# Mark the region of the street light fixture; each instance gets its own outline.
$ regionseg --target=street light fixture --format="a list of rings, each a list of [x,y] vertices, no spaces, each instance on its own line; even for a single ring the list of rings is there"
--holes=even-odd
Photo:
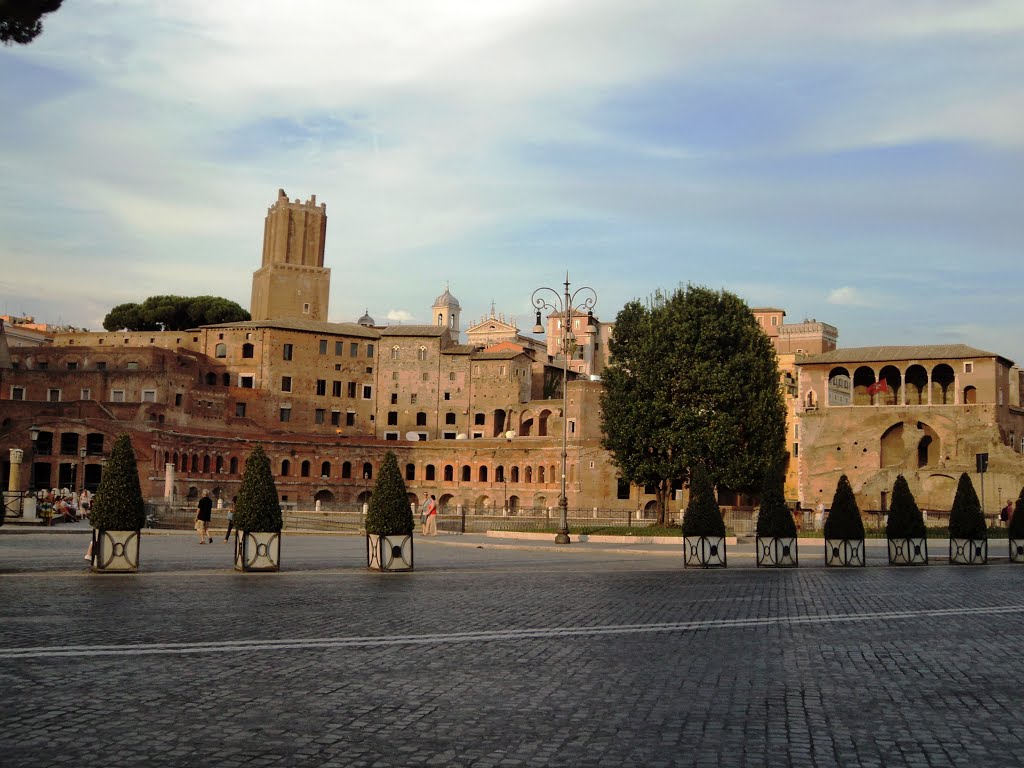
[[[588,286],[584,286],[571,293],[568,273],[567,272],[562,294],[554,288],[546,287],[536,288],[531,297],[531,302],[536,310],[536,323],[533,329],[533,333],[544,333],[545,329],[541,322],[541,310],[548,309],[561,315],[561,348],[563,360],[562,393],[563,402],[562,417],[561,488],[559,501],[560,513],[559,529],[554,543],[569,544],[566,485],[568,406],[567,387],[568,371],[569,341],[576,339],[569,329],[574,314],[587,310],[587,333],[595,333],[592,310],[597,301],[597,292]],[[554,298],[548,300],[543,297],[548,294]]]
[[[79,451],[81,474],[79,493],[85,489],[85,472],[84,468],[87,451],[86,447],[81,447]]]
[[[29,427],[30,441],[30,456],[28,464],[28,490],[30,495],[34,497],[36,489],[35,486],[35,462],[36,444],[41,430],[37,426],[33,425]]]

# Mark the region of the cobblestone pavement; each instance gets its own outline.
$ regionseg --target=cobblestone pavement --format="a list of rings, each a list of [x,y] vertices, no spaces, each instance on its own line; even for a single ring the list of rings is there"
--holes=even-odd
[[[286,536],[281,574],[235,574],[227,544],[198,545],[192,536],[144,536],[140,575],[89,575],[81,558],[85,535],[0,535],[0,766],[18,766],[789,766],[1003,766],[1020,764],[1024,745],[1020,643],[1024,622],[1024,569],[1009,565],[842,569],[757,570],[742,560],[725,571],[682,570],[680,558],[652,550],[589,546],[500,548],[473,536],[416,540],[417,571],[409,575],[366,572],[362,538]]]

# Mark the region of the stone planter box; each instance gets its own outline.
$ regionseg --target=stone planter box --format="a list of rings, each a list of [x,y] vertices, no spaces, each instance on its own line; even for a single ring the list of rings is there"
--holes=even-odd
[[[100,529],[93,529],[92,538],[92,548],[91,571],[99,573],[135,573],[139,570],[140,531],[124,531]]]
[[[865,539],[825,539],[825,566],[848,567],[866,567],[865,544]]]
[[[1024,539],[1015,539],[1011,538],[1009,541],[1009,558],[1011,562],[1018,563],[1024,562]]]
[[[987,564],[988,544],[988,539],[967,539],[950,537],[949,558],[950,563],[977,565]]]
[[[280,532],[236,531],[234,565],[235,569],[245,572],[255,571],[262,572],[280,571]]]
[[[413,541],[413,534],[384,535],[367,534],[367,567],[371,569],[390,572],[412,571],[414,566]]]
[[[726,568],[726,544],[725,537],[707,537],[683,536],[684,567],[719,568]]]
[[[888,556],[890,565],[928,565],[928,559],[927,538],[888,538]]]
[[[798,550],[797,537],[758,537],[756,539],[756,567],[798,567]]]

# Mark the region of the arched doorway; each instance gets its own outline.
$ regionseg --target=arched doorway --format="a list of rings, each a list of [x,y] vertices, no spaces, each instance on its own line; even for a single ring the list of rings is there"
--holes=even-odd
[[[935,366],[931,373],[932,390],[931,405],[938,405],[953,404],[954,400],[954,385],[955,377],[952,367],[947,364],[943,363]]]

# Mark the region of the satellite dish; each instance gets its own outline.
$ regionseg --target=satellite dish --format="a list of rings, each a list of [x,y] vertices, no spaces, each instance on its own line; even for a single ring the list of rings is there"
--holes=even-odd
[[[467,435],[464,433],[458,433],[456,436],[456,440],[463,440],[467,439]]]
[[[516,435],[515,431],[511,430],[510,430],[505,433],[505,437],[510,440],[516,436]]]
[[[415,432],[411,431],[407,432],[405,436],[408,441],[419,441],[419,435]]]

